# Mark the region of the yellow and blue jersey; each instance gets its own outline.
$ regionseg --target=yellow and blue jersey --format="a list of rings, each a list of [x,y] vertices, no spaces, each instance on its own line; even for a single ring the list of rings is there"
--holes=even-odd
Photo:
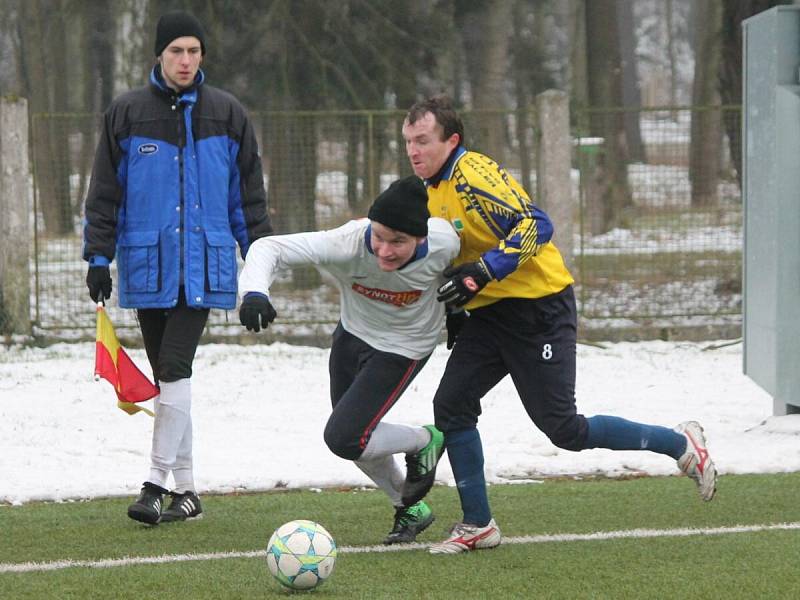
[[[488,305],[505,298],[539,298],[559,292],[574,282],[559,251],[552,242],[553,227],[549,217],[532,203],[522,186],[503,168],[487,156],[458,147],[437,175],[427,181],[429,201],[430,216],[443,218],[452,224],[461,239],[461,250],[453,264],[473,262],[482,258],[494,279],[474,298],[465,306],[468,310]]]

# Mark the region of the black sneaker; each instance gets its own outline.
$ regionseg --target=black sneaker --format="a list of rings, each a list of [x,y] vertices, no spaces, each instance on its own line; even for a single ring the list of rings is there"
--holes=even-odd
[[[197,519],[202,518],[202,508],[199,498],[195,492],[189,491],[183,493],[169,492],[172,499],[168,508],[161,514],[161,522],[171,522]]]
[[[136,501],[128,507],[128,516],[132,519],[148,524],[154,525],[158,524],[161,518],[161,512],[164,494],[169,492],[165,489],[150,482],[145,482]]]
[[[434,520],[434,516],[430,508],[423,502],[419,502],[409,507],[401,507],[396,509],[394,525],[393,529],[384,540],[384,544],[388,545],[400,543],[407,543],[414,542],[417,535],[427,528]]]
[[[424,498],[430,490],[434,483],[436,467],[444,451],[444,437],[442,432],[432,425],[423,426],[430,432],[431,438],[428,444],[415,454],[406,454],[407,475],[402,487],[402,502],[404,506],[412,506]]]

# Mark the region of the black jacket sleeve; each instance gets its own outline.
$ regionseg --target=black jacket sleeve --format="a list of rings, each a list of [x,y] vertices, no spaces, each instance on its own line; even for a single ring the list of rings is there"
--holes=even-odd
[[[113,106],[104,114],[102,129],[95,156],[90,184],[85,203],[85,214],[83,258],[88,261],[92,256],[101,255],[112,261],[115,254],[118,213],[123,191],[117,178],[117,168],[122,156],[122,151],[117,141],[114,131],[114,108]]]
[[[237,162],[240,174],[242,208],[247,229],[247,236],[250,243],[273,232],[268,210],[267,196],[264,186],[262,165],[255,134],[250,118],[245,117]],[[246,254],[247,248],[242,248],[242,256]]]

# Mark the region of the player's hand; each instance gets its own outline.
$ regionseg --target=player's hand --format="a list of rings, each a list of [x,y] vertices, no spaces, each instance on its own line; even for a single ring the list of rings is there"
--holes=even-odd
[[[108,266],[90,266],[87,273],[86,282],[89,292],[90,297],[95,303],[111,297],[112,287],[112,280],[109,268]]]
[[[479,259],[475,262],[467,263],[454,267],[448,267],[443,272],[444,277],[450,279],[437,289],[438,294],[437,300],[444,303],[451,308],[457,308],[465,305],[482,289],[492,280],[491,276],[483,260]]]
[[[266,295],[256,292],[248,292],[244,297],[239,310],[240,323],[249,331],[259,332],[262,328],[267,329],[268,325],[276,318],[277,314]]]
[[[447,341],[446,346],[448,350],[452,349],[461,330],[469,317],[468,313],[463,310],[459,310],[452,312],[448,311],[446,315],[446,319]]]

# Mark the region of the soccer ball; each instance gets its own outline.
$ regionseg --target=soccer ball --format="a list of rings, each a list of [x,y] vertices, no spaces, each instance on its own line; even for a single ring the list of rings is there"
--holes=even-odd
[[[336,545],[332,537],[324,527],[315,522],[307,520],[295,520],[281,525],[272,535],[267,545],[267,564],[271,573],[280,583],[289,588],[299,590],[311,589],[323,582],[332,574],[337,554]]]

